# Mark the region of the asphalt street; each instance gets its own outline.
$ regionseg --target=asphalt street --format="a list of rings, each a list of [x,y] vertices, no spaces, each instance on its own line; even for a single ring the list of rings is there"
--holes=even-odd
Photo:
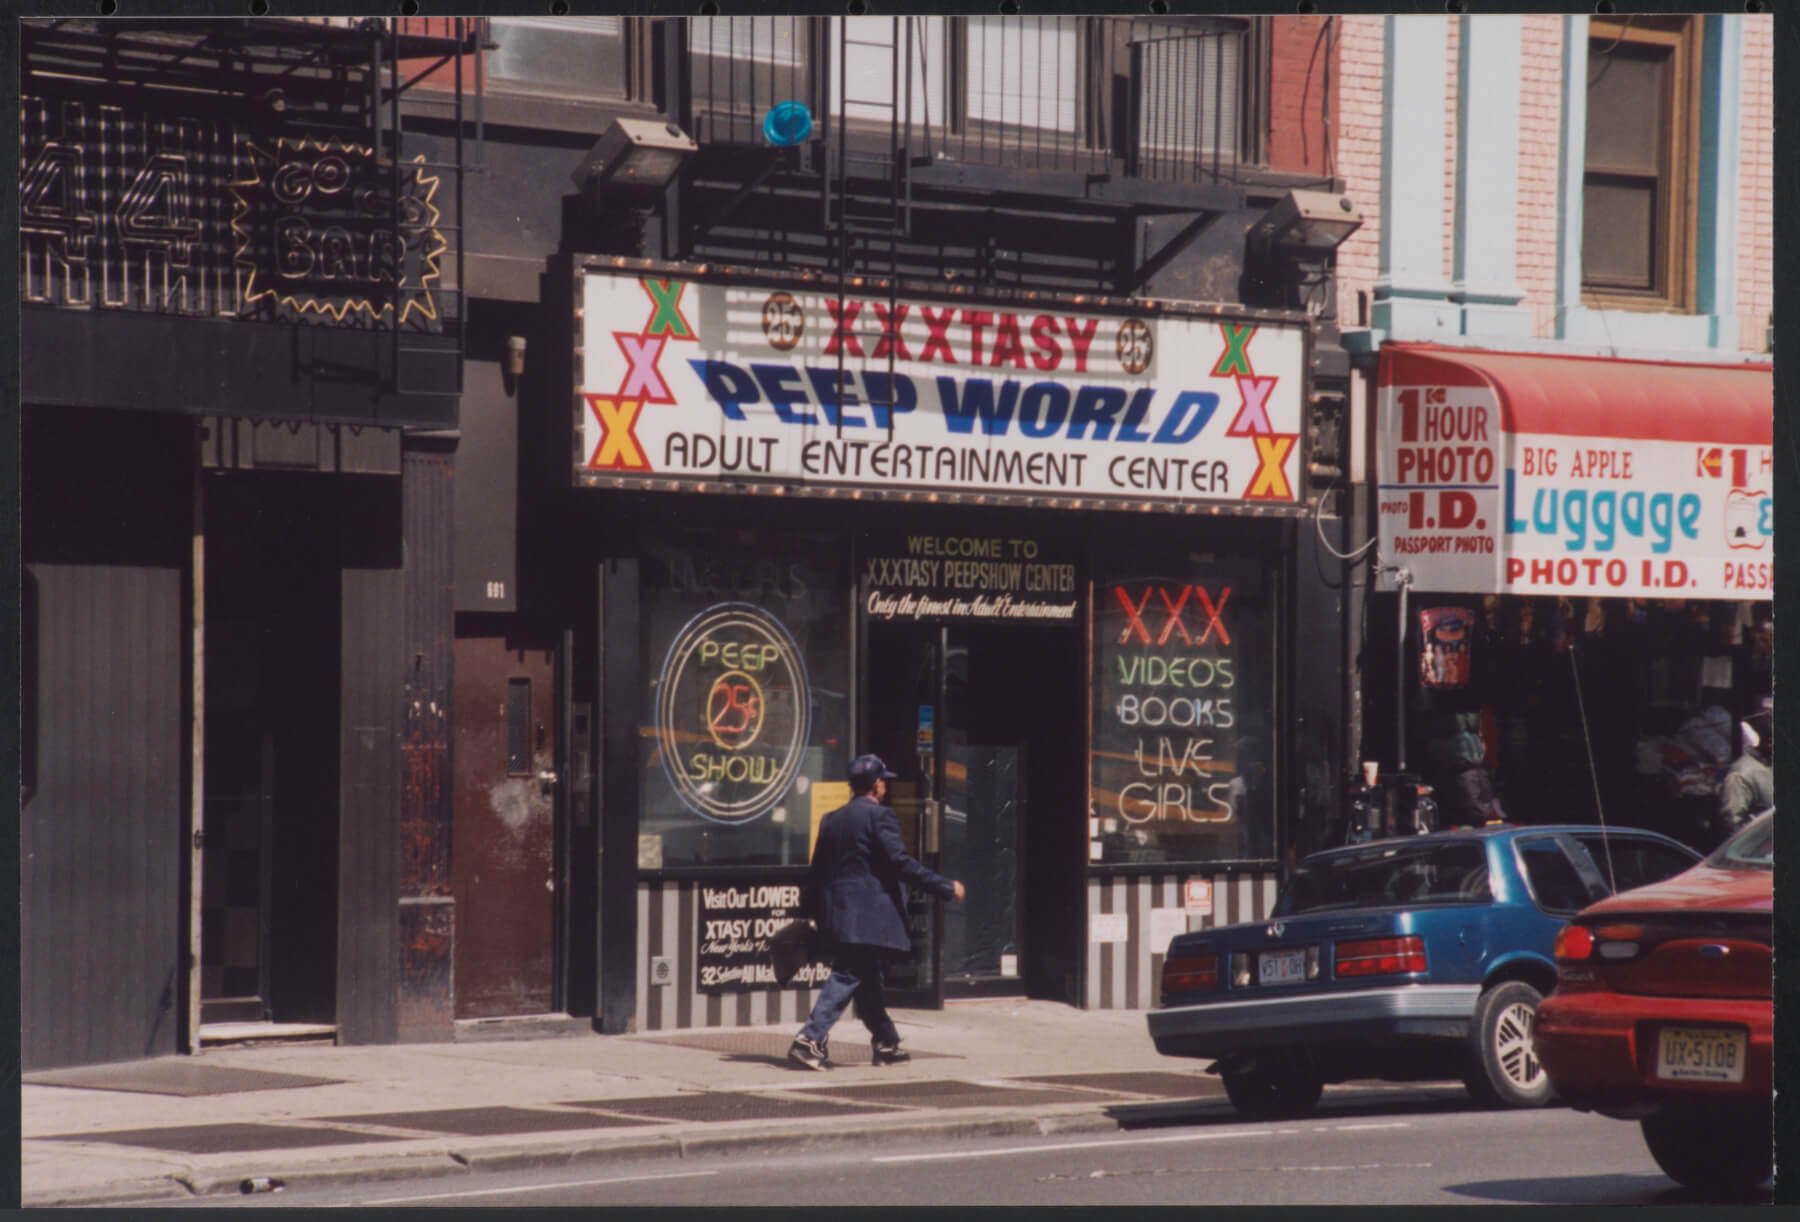
[[[187,1202],[186,1207],[410,1207],[580,1206],[1021,1205],[1027,1206],[1341,1204],[1488,1205],[1719,1205],[1673,1185],[1653,1164],[1635,1125],[1556,1108],[1515,1112],[1480,1111],[1456,1088],[1351,1086],[1330,1089],[1318,1115],[1295,1122],[1245,1124],[1221,1100],[1182,1123],[1098,1136],[921,1140],[880,1149],[625,1162],[590,1168],[545,1168],[398,1184],[372,1183]]]

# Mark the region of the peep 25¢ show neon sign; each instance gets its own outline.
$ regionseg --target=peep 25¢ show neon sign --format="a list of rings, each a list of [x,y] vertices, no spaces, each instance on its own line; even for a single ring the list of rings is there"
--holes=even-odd
[[[721,823],[745,823],[765,814],[785,795],[799,773],[810,730],[810,684],[796,643],[780,620],[752,603],[726,602],[705,609],[681,629],[666,654],[656,692],[656,723],[664,772],[681,801],[702,818]]]

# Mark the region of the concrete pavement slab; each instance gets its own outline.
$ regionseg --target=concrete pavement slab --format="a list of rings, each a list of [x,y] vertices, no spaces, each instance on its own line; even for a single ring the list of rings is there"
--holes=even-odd
[[[1194,1095],[1220,1093],[1198,1063],[1161,1058],[1149,1043],[1142,1011],[1084,1011],[1052,1002],[1002,999],[949,1004],[943,1011],[896,1011],[903,1042],[918,1055],[906,1066],[847,1064],[823,1074],[794,1068],[779,1055],[794,1032],[784,1027],[598,1036],[561,1023],[540,1025],[535,1039],[484,1038],[440,1044],[341,1047],[321,1043],[209,1048],[185,1062],[221,1071],[193,1077],[258,1084],[259,1088],[179,1095],[26,1083],[21,1092],[23,1193],[26,1205],[95,1203],[237,1191],[241,1182],[261,1175],[300,1185],[465,1175],[476,1171],[622,1159],[693,1157],[730,1150],[773,1152],[837,1143],[967,1135],[1026,1135],[1115,1130],[1125,1109],[1187,1094],[1187,1083],[1158,1077],[1159,1090],[1133,1090],[1131,1075],[1192,1074]],[[271,1125],[350,1136],[245,1149],[233,1129]],[[106,1135],[159,1130],[180,1148],[184,1130],[222,1130],[211,1147],[153,1150]],[[853,1020],[839,1025],[832,1041],[847,1051],[867,1038]],[[421,1118],[456,1112],[475,1118],[439,1132]],[[824,1121],[806,1113],[826,1103],[864,1105]],[[146,1064],[121,1067],[117,1081],[155,1082]],[[1125,1090],[1090,1081],[1056,1079],[1073,1074],[1115,1074]],[[283,1084],[271,1075],[295,1075],[307,1085]],[[610,1101],[654,1114],[607,1110]]]

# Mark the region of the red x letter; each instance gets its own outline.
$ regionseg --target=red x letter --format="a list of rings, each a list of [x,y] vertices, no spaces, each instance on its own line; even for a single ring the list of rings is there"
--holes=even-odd
[[[1150,589],[1146,588],[1142,598],[1134,608],[1123,587],[1114,587],[1115,595],[1124,607],[1128,620],[1119,640],[1120,644],[1126,643],[1135,631],[1144,644],[1149,645],[1151,641],[1147,629],[1140,617],[1150,595]]]
[[[1220,617],[1231,591],[1229,586],[1225,587],[1216,606],[1212,603],[1204,587],[1195,586],[1194,588],[1209,618],[1207,626],[1199,639],[1199,643],[1204,643],[1214,628],[1218,628],[1222,645],[1229,646],[1231,642],[1228,632]]]

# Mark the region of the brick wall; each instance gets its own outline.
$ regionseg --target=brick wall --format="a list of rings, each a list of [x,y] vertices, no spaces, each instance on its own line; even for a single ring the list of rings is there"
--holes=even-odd
[[[1524,295],[1521,305],[1533,312],[1533,336],[1552,339],[1556,332],[1556,267],[1558,223],[1558,190],[1562,103],[1562,64],[1564,20],[1560,15],[1526,15],[1522,19],[1520,122],[1516,278]]]
[[[1445,114],[1443,252],[1443,283],[1453,283],[1455,272],[1457,145],[1459,134],[1458,109],[1460,97],[1458,63],[1460,44],[1461,20],[1454,17],[1444,17],[1447,28],[1447,52],[1444,107]]]
[[[1371,299],[1379,267],[1382,111],[1382,83],[1384,56],[1384,17],[1377,15],[1348,15],[1339,17],[1338,99],[1334,112],[1338,117],[1336,152],[1339,176],[1345,180],[1347,192],[1362,212],[1363,225],[1339,248],[1337,266],[1339,282],[1339,315],[1341,326],[1354,327],[1365,324],[1358,310],[1358,292]]]
[[[1744,20],[1741,135],[1737,224],[1737,302],[1739,347],[1747,352],[1764,350],[1769,316],[1772,309],[1773,237],[1773,18],[1767,15],[1747,15]]]
[[[1271,169],[1326,177],[1333,173],[1326,108],[1335,123],[1337,111],[1337,93],[1336,39],[1338,19],[1321,16],[1277,16],[1271,23],[1270,113],[1268,158]]]

